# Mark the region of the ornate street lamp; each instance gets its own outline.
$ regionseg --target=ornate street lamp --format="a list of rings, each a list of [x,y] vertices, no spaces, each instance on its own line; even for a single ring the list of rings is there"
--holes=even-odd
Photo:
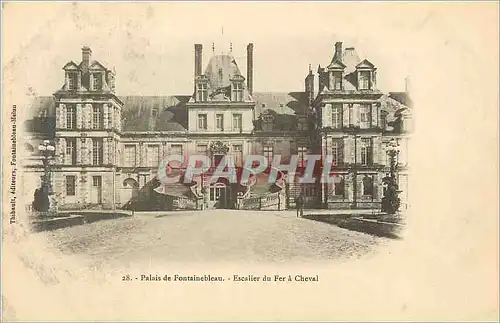
[[[390,159],[390,171],[389,176],[384,177],[382,182],[387,185],[387,189],[382,200],[382,205],[381,210],[391,215],[396,214],[399,209],[400,205],[400,199],[398,196],[400,192],[397,179],[397,157],[400,152],[400,147],[398,143],[395,139],[391,139],[386,146],[386,151]]]
[[[44,169],[44,174],[42,178],[41,188],[35,191],[35,196],[34,207],[36,211],[47,212],[50,206],[49,195],[53,195],[53,191],[51,183],[51,175],[49,167],[50,165],[50,160],[54,157],[55,153],[55,146],[51,144],[50,140],[44,140],[38,147],[39,150],[43,157],[42,161]]]

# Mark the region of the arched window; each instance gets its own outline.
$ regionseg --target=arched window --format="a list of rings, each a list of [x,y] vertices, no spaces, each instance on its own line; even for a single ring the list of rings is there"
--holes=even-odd
[[[373,194],[373,181],[372,177],[368,176],[365,176],[363,179],[363,195],[368,196],[372,196]]]

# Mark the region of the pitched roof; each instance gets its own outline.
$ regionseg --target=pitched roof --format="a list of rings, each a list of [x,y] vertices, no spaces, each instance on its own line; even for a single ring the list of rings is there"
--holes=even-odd
[[[307,92],[254,92],[252,96],[255,102],[255,115],[257,116],[261,114],[264,110],[269,109],[280,115],[292,115],[306,111],[308,104]]]
[[[211,57],[211,58],[205,70],[205,75],[209,80],[210,87],[214,89],[226,87],[231,85],[230,79],[236,76],[240,76],[241,74],[235,59],[230,55],[215,55]]]
[[[407,106],[401,103],[387,95],[384,94],[380,99],[382,112],[383,111],[387,113],[387,121],[389,122],[394,121],[397,117],[398,113],[400,113],[405,110],[411,111],[411,109]]]
[[[185,105],[191,96],[180,96],[132,96],[120,97],[124,105],[122,111],[122,129],[125,131],[177,131],[182,132],[187,131],[188,125],[188,119],[187,110]],[[153,116],[153,110],[156,110],[157,116]]]
[[[351,73],[355,71],[357,66],[361,61],[354,47],[346,47],[343,52],[342,58],[342,62],[346,65],[345,72],[346,75]]]
[[[408,106],[409,108],[413,108],[413,102],[408,92],[390,92],[389,95],[389,97],[395,100],[404,105]]]

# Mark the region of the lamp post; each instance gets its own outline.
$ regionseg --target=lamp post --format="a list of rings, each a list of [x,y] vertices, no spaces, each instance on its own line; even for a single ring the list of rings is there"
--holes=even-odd
[[[52,186],[51,184],[49,168],[50,160],[54,157],[55,151],[55,147],[51,144],[49,140],[44,140],[42,144],[40,144],[38,148],[43,156],[44,176],[42,183],[42,187],[47,190],[46,191],[49,195],[53,194]]]
[[[391,215],[396,214],[399,209],[400,205],[400,200],[398,196],[401,191],[399,191],[398,183],[397,178],[397,157],[400,152],[400,147],[398,143],[395,139],[391,139],[386,146],[386,151],[390,159],[390,171],[389,176],[385,177],[383,181],[387,186],[386,192],[382,200],[382,206],[381,210]]]
[[[44,140],[38,147],[39,150],[43,157],[42,161],[44,169],[44,174],[42,178],[41,191],[37,190],[35,194],[35,210],[44,212],[48,211],[51,205],[49,198],[49,196],[53,195],[53,191],[51,181],[50,164],[50,160],[54,157],[55,153],[55,146],[48,140]]]

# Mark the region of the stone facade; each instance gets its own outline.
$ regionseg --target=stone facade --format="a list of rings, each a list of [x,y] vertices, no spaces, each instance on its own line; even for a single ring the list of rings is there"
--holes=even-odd
[[[112,208],[126,206],[154,182],[159,162],[167,155],[207,154],[213,160],[225,154],[233,155],[239,167],[243,157],[249,154],[265,155],[270,160],[279,154],[283,160],[293,155],[305,156],[313,153],[336,156],[333,172],[343,180],[336,184],[299,184],[289,179],[280,194],[280,209],[293,204],[294,197],[303,192],[309,205],[336,208],[379,208],[383,192],[382,178],[388,173],[389,162],[385,149],[387,141],[393,138],[399,141],[402,149],[398,162],[402,196],[406,204],[408,179],[407,169],[409,133],[411,122],[411,106],[407,93],[382,93],[377,88],[377,68],[368,60],[360,60],[353,48],[342,49],[342,43],[337,43],[330,64],[318,70],[318,91],[314,85],[315,76],[310,68],[305,80],[305,92],[273,93],[253,92],[253,44],[248,44],[246,78],[241,72],[231,53],[214,54],[203,73],[202,48],[201,44],[195,44],[195,64],[194,91],[192,95],[156,97],[118,97],[115,92],[115,71],[92,59],[92,51],[87,47],[82,48],[82,61],[79,65],[71,61],[64,66],[64,85],[50,98],[43,98],[33,105],[32,110],[54,121],[52,132],[40,132],[38,137],[52,140],[56,147],[56,153],[51,163],[52,180],[59,208]],[[202,191],[201,186],[205,186],[206,199],[211,200],[226,192],[204,182],[198,189],[165,188],[163,194],[190,198]],[[26,166],[26,173],[40,174],[40,163]],[[37,156],[37,150],[33,149],[28,155]],[[33,118],[38,122],[45,122],[39,118]],[[38,144],[26,142],[33,147]],[[295,178],[290,172],[288,178]]]

